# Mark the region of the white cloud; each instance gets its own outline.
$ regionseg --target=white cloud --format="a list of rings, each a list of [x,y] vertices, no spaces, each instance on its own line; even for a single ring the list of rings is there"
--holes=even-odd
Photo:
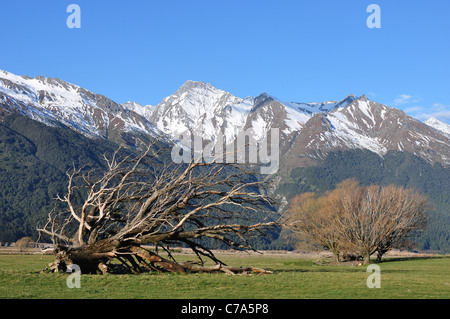
[[[417,96],[409,94],[398,94],[391,105],[395,107],[401,108],[404,112],[417,119],[421,121],[425,121],[432,117],[437,119],[450,125],[450,105],[446,105],[442,103],[433,103],[431,106],[427,107],[422,104],[424,104],[421,98]]]
[[[416,103],[420,101],[421,99],[415,96],[406,94],[400,94],[394,99],[394,103],[391,104],[396,106],[400,105],[403,105],[412,103]]]
[[[421,113],[416,116],[418,119],[423,121],[433,117],[439,120],[448,124],[450,124],[450,110],[447,110],[445,111],[431,112]]]
[[[423,107],[419,106],[413,106],[411,107],[407,107],[403,109],[404,112],[409,113],[419,112],[423,110]]]
[[[427,108],[422,106],[417,106],[407,107],[403,109],[406,113],[422,121],[425,121],[432,117],[437,119],[445,123],[450,124],[450,105],[445,105],[441,103],[434,103],[432,106]]]

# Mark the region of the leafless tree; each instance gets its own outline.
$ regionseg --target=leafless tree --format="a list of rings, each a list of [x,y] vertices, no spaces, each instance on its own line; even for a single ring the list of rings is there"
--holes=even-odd
[[[351,179],[343,182],[334,190],[319,197],[314,194],[304,194],[294,199],[286,223],[289,227],[307,236],[312,240],[333,252],[338,260],[343,255],[347,253],[359,255],[364,258],[364,263],[369,263],[371,254],[377,253],[378,261],[389,250],[399,245],[408,236],[417,230],[422,229],[426,226],[428,205],[425,197],[413,190],[391,185],[384,187],[373,185],[365,187],[359,185],[357,181]]]
[[[31,237],[23,237],[21,238],[15,242],[15,247],[20,249],[19,250],[22,252],[25,249],[29,247],[33,247],[35,243],[32,239]]]
[[[339,254],[342,249],[342,241],[339,235],[334,229],[335,217],[334,210],[329,207],[331,203],[328,197],[318,197],[315,193],[309,192],[297,196],[292,199],[288,212],[285,217],[284,223],[297,235],[298,239],[314,245],[328,248],[335,256],[339,262]]]
[[[68,179],[67,193],[62,197],[58,197],[59,204],[49,213],[46,225],[38,230],[43,235],[47,235],[56,243],[55,250],[56,259],[50,268],[56,271],[63,270],[70,264],[78,264],[84,273],[93,273],[99,270],[104,273],[113,271],[116,264],[110,261],[116,260],[121,268],[135,273],[143,270],[179,272],[213,272],[220,271],[228,273],[247,272],[267,272],[254,267],[239,268],[227,266],[214,255],[213,251],[204,245],[199,239],[211,238],[225,244],[234,249],[251,249],[248,239],[253,235],[260,235],[277,224],[272,218],[274,200],[263,191],[266,182],[258,181],[247,171],[245,166],[222,163],[208,164],[193,160],[185,165],[170,163],[166,164],[161,161],[161,152],[154,152],[151,144],[146,151],[139,155],[120,156],[119,150],[110,158],[105,157],[108,169],[102,174],[75,168],[67,173]],[[177,262],[171,248],[178,245],[189,247],[196,255],[196,260],[189,262]],[[205,266],[206,260],[213,260],[214,266]]]

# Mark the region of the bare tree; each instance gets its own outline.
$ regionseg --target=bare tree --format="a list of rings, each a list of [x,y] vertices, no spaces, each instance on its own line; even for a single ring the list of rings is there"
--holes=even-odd
[[[408,242],[408,237],[416,231],[423,230],[426,226],[428,218],[427,211],[431,208],[428,203],[427,198],[421,195],[417,192],[411,189],[407,189],[400,187],[388,186],[379,190],[375,190],[375,194],[382,198],[382,202],[378,210],[380,215],[379,219],[385,221],[378,225],[380,235],[377,244],[377,260],[380,261],[383,255],[392,248],[400,248]],[[385,215],[389,215],[388,219]]]
[[[413,190],[391,185],[384,187],[373,185],[365,187],[360,186],[357,181],[351,179],[343,182],[334,190],[319,197],[313,194],[301,195],[294,200],[286,224],[293,229],[307,235],[312,240],[333,252],[339,261],[340,256],[350,252],[364,257],[364,263],[370,263],[370,256],[376,252],[378,261],[388,251],[395,247],[416,230],[423,229],[426,223],[428,206],[426,198]]]
[[[19,248],[21,252],[23,252],[25,248],[32,247],[33,247],[35,243],[32,239],[31,237],[23,237],[21,238],[15,242],[15,247]]]
[[[231,273],[251,271],[265,273],[266,271],[254,267],[240,268],[226,266],[199,240],[210,237],[235,249],[251,249],[248,239],[253,235],[260,235],[277,224],[272,218],[274,201],[262,191],[266,183],[256,180],[244,167],[231,164],[208,164],[193,160],[185,165],[165,164],[161,163],[161,153],[155,153],[150,145],[142,155],[119,156],[119,150],[110,158],[104,157],[108,168],[103,174],[97,175],[93,172],[75,168],[67,173],[68,179],[67,192],[64,197],[58,197],[59,205],[49,213],[47,225],[37,230],[42,234],[48,235],[56,244],[55,249],[56,261],[50,266],[54,271],[63,270],[70,264],[78,264],[83,272],[90,273],[100,270],[104,273],[114,271],[113,259],[118,260],[122,268],[134,272],[145,270],[179,272],[209,272],[220,271]],[[196,260],[191,262],[177,262],[171,248],[178,245],[188,246],[197,255]],[[205,266],[205,260],[214,260],[215,266]],[[148,249],[150,244],[156,249]]]
[[[299,239],[319,246],[328,248],[335,256],[337,261],[339,261],[339,254],[342,249],[342,241],[339,235],[334,228],[334,220],[336,216],[333,209],[330,209],[330,203],[329,198],[325,196],[321,197],[312,192],[308,192],[294,197],[290,205],[288,212],[285,217],[284,223],[296,234]]]

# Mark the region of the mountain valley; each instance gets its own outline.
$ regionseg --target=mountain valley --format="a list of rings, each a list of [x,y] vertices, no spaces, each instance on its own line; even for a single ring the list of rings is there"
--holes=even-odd
[[[364,96],[358,97],[351,94],[341,100],[320,102],[284,102],[266,93],[253,97],[239,98],[206,82],[188,81],[157,105],[141,105],[135,102],[118,103],[104,96],[59,79],[52,78],[19,76],[0,70],[0,167],[2,183],[0,190],[0,242],[12,242],[23,236],[36,236],[35,225],[44,222],[53,199],[65,189],[65,172],[73,166],[89,165],[103,170],[102,156],[115,150],[121,145],[132,151],[138,151],[151,141],[158,140],[163,147],[172,148],[184,132],[202,136],[205,141],[215,141],[222,133],[227,143],[234,143],[239,133],[249,128],[253,129],[255,139],[260,142],[271,128],[279,128],[280,168],[274,176],[267,176],[275,181],[275,194],[288,200],[296,194],[306,191],[323,192],[335,186],[339,181],[353,176],[365,184],[396,184],[419,189],[429,196],[434,207],[430,229],[416,238],[417,249],[430,249],[440,251],[450,251],[450,126],[436,119],[421,122],[398,109],[377,103]],[[286,240],[276,235],[271,244],[266,242],[260,249],[294,249]]]

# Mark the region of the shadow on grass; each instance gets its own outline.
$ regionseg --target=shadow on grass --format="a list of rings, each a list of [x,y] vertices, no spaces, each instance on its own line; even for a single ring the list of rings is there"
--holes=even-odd
[[[287,268],[277,269],[272,270],[278,273],[293,273],[297,272],[302,273],[322,273],[326,272],[333,273],[343,273],[365,271],[365,267],[363,267],[352,265],[338,265],[322,264],[314,262],[308,261],[303,261],[299,262],[286,262],[282,264]]]
[[[315,269],[281,269],[273,270],[274,273],[344,273],[357,272],[362,271],[360,272],[365,272],[365,270],[353,268],[349,269],[342,269],[336,268],[330,269],[322,268],[319,268]]]
[[[284,268],[273,269],[274,273],[339,273],[362,272],[366,272],[368,265],[346,264],[341,264],[323,263],[305,260],[292,262],[284,262],[283,264]],[[406,262],[428,260],[450,259],[450,256],[444,255],[446,256],[434,256],[400,257],[389,257],[383,258],[381,262],[375,262],[375,260],[371,260],[371,264],[376,264],[383,268],[383,265],[388,265],[394,262]],[[399,272],[409,272],[415,270],[411,270],[402,268],[400,269],[383,269],[383,271],[392,273]]]
[[[418,257],[412,256],[414,257],[387,257],[382,259],[381,262],[376,263],[380,265],[381,265],[385,263],[395,262],[404,261],[410,261],[425,260],[429,260],[434,259],[432,260],[441,259],[450,259],[450,256],[416,256]]]

